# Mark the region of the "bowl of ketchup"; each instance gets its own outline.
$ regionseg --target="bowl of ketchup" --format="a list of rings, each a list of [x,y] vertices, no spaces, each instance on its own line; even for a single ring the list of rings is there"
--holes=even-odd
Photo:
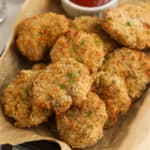
[[[91,7],[96,7],[101,6],[110,1],[111,0],[69,0],[76,4],[80,6]]]
[[[115,7],[117,6],[118,2],[118,0],[61,0],[62,5],[65,11],[69,16],[73,17],[87,15],[102,15],[103,11],[110,8]]]

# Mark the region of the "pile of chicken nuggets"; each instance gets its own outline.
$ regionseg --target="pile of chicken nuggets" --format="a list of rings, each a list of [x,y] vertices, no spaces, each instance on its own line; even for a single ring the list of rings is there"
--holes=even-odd
[[[150,82],[150,56],[144,51],[150,49],[150,3],[140,3],[136,5],[126,4],[106,11],[102,19],[94,16],[83,16],[70,19],[63,15],[52,13],[46,13],[27,19],[19,24],[16,31],[16,42],[19,52],[30,61],[35,62],[35,65],[29,70],[21,70],[17,77],[4,89],[2,100],[4,111],[6,115],[14,119],[14,123],[17,127],[26,128],[35,127],[43,123],[48,121],[50,117],[54,116],[55,118],[59,138],[63,140],[74,148],[84,148],[92,145],[98,142],[103,136],[103,129],[113,127],[119,118],[128,111],[133,103],[140,98]],[[43,61],[49,56],[49,64],[39,63]]]

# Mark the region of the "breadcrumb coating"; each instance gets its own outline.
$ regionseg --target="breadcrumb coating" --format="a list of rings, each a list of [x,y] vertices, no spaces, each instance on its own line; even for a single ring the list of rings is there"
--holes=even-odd
[[[133,101],[139,98],[143,93],[146,89],[147,86],[150,82],[150,56],[145,54],[145,53],[138,51],[126,48],[120,48],[122,49],[117,49],[109,55],[104,64],[102,68],[102,70],[109,72],[113,75],[116,74],[122,78],[125,82],[128,92]]]
[[[27,128],[37,126],[42,123],[46,122],[51,115],[52,114],[52,110],[51,109],[47,110],[42,109],[36,105],[34,105],[32,98],[32,87],[33,81],[39,73],[38,71],[30,71],[22,70],[14,81],[12,81],[4,91],[3,93],[2,102],[4,109],[4,113],[8,116],[14,119],[15,123],[15,125],[22,128],[27,127]]]
[[[141,50],[146,48],[150,48],[150,13],[149,15],[150,9],[150,3],[146,2],[148,3],[138,3],[137,5],[135,4],[125,4],[120,6],[116,8],[111,8],[113,9],[107,10],[104,14],[104,19],[102,25],[103,28],[111,37],[124,46],[131,48],[137,49]]]
[[[91,72],[96,72],[103,62],[105,53],[103,49],[103,44],[101,39],[96,34],[92,33],[88,33],[81,31],[70,31],[65,35],[59,38],[58,39],[55,44],[50,53],[50,55],[52,62],[56,62],[60,60],[62,58],[70,58],[70,57],[74,58],[78,61],[84,64],[88,67]]]
[[[114,126],[120,116],[126,113],[129,109],[131,104],[131,100],[127,92],[127,90],[124,82],[121,77],[116,76],[118,75],[113,74],[113,75],[107,72],[100,72],[95,75],[94,76],[94,85],[95,89],[94,91],[99,94],[99,95],[103,100],[105,102],[108,115],[108,119],[105,125],[106,128]]]
[[[118,47],[117,43],[106,34],[102,29],[101,24],[102,22],[99,17],[94,16],[90,17],[92,16],[79,16],[81,17],[76,17],[71,23],[73,29],[81,30],[90,33],[88,32],[93,33],[95,33],[102,39],[103,43],[104,50],[106,54],[112,51],[116,48]]]
[[[67,112],[56,115],[57,128],[61,139],[62,139],[74,148],[84,148],[92,145],[102,138],[103,134],[103,128],[105,123],[107,119],[107,115],[104,102],[98,97],[95,93],[89,92],[87,96],[87,101],[84,102],[80,107],[74,106],[67,111]]]
[[[76,105],[80,105],[80,103],[86,99],[86,96],[91,87],[92,81],[92,79],[89,74],[88,68],[84,65],[80,63],[79,63],[73,59],[69,58],[70,59],[62,59],[56,63],[52,64],[49,65],[46,70],[42,71],[38,76],[34,82],[33,91],[34,100],[38,105],[43,107],[44,108],[48,109],[52,107],[56,113],[64,112],[65,111],[69,109],[73,104]]]
[[[65,33],[69,28],[69,21],[65,16],[53,13],[44,13],[46,14],[41,14],[31,18],[27,19],[19,24],[16,31],[17,37],[16,41],[18,48],[22,55],[23,55],[29,59],[31,61],[36,61],[43,60],[48,52],[49,51],[49,47],[52,47],[58,37],[59,36]]]

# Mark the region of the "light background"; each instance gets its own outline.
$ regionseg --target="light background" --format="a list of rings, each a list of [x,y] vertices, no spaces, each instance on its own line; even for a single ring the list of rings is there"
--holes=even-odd
[[[6,44],[8,38],[12,27],[14,22],[16,18],[19,14],[21,7],[25,0],[5,0],[6,2],[6,18],[4,22],[2,23],[0,23],[0,53],[1,53]],[[2,1],[3,0],[0,0],[0,4]]]

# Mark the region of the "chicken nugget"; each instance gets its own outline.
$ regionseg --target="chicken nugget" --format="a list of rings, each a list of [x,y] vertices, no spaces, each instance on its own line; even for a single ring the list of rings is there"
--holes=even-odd
[[[128,4],[122,5],[117,8],[113,8],[109,10],[108,10],[104,13],[104,17],[102,25],[103,29],[114,39],[121,44],[127,47],[141,50],[146,48],[150,48],[150,13],[149,15],[150,9],[150,3],[141,4],[136,4],[138,5],[132,4]]]
[[[42,123],[46,122],[52,113],[51,109],[47,110],[41,109],[41,108],[33,104],[32,97],[32,85],[33,81],[39,73],[38,71],[32,71],[22,70],[14,81],[12,81],[4,91],[2,99],[2,103],[4,108],[4,113],[15,120],[15,125],[22,128],[26,127],[30,128],[29,127],[37,126]]]
[[[118,47],[116,42],[112,39],[102,30],[101,25],[101,21],[99,17],[94,16],[90,17],[92,16],[79,16],[81,17],[77,17],[72,21],[71,26],[72,24],[72,28],[79,30],[82,30],[86,32],[90,32],[95,33],[99,35],[103,42],[104,50],[106,54],[112,51],[116,48]]]
[[[99,98],[97,94],[90,92],[89,92],[87,96],[87,101],[82,104],[81,107],[74,106],[70,108],[67,112],[56,115],[57,129],[61,139],[65,141],[67,143],[74,148],[84,148],[92,145],[98,142],[98,140],[102,138],[103,134],[103,128],[105,123],[107,119],[107,115],[104,102]]]
[[[128,92],[133,101],[140,97],[143,93],[146,88],[146,87],[150,82],[150,56],[142,52],[133,50],[126,48],[120,48],[122,49],[118,49],[111,53],[106,60],[101,70],[103,70],[109,72],[113,75],[116,74],[122,78],[125,82]]]
[[[47,69],[41,72],[38,76],[34,82],[33,91],[33,96],[34,100],[38,105],[43,107],[44,108],[49,109],[52,105],[53,110],[57,113],[63,112],[70,108],[72,104],[78,105],[87,98],[86,97],[86,96],[91,87],[92,81],[92,79],[89,74],[88,68],[84,65],[78,62],[73,59],[69,58],[70,59],[62,59],[54,64],[50,64],[47,68]]]
[[[104,59],[104,55],[105,55],[103,48],[103,44],[100,38],[96,34],[92,33],[88,33],[81,31],[71,31],[66,34],[66,35],[59,38],[58,39],[55,44],[50,53],[50,55],[52,62],[56,62],[60,60],[62,58],[70,58],[70,57],[74,58],[78,61],[84,64],[88,67],[91,72],[96,72],[101,65]]]
[[[102,98],[106,105],[106,109],[108,114],[108,119],[105,126],[106,128],[114,126],[120,116],[121,115],[126,113],[129,109],[131,104],[131,100],[127,92],[127,90],[124,82],[121,77],[118,76],[113,74],[113,75],[109,73],[105,72],[100,72],[94,76],[94,85],[95,89],[94,91],[99,94],[100,97]]]
[[[43,60],[46,55],[47,54],[49,49],[48,47],[52,47],[55,42],[56,38],[66,32],[69,28],[69,21],[65,16],[53,13],[46,13],[44,14],[38,15],[34,17],[27,19],[19,24],[16,31],[17,37],[16,41],[18,48],[22,55],[23,55],[29,59],[31,61],[36,61]]]

